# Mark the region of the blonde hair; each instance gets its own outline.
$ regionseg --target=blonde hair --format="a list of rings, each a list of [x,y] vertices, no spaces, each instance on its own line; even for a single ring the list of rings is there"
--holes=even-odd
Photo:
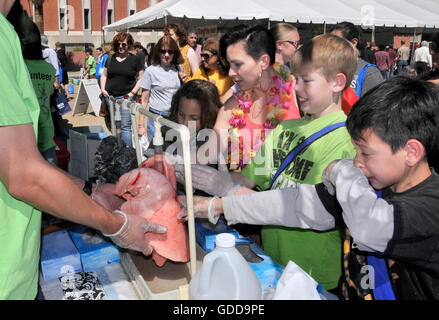
[[[288,35],[289,33],[294,31],[298,32],[298,29],[294,26],[290,24],[286,23],[279,23],[269,29],[271,30],[270,31],[274,37],[275,41],[284,41],[289,40]]]
[[[110,44],[105,44],[104,46],[103,44],[102,50],[103,48],[103,52],[109,54],[111,52],[111,48],[112,48]]]
[[[349,41],[331,34],[325,34],[323,35],[319,35],[308,41],[299,49],[293,57],[290,63],[293,74],[302,72],[309,68],[320,72],[327,80],[331,80],[339,73],[343,73],[346,77],[346,84],[344,90],[350,85],[357,67],[358,54],[355,48]]]

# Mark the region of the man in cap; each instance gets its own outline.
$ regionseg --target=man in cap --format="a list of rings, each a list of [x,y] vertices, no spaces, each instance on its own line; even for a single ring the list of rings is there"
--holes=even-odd
[[[48,39],[46,35],[42,34],[41,37],[41,44],[43,56],[46,62],[52,64],[56,71],[56,79],[54,83],[54,88],[58,90],[59,84],[59,62],[56,51],[53,49],[49,48],[48,41]]]

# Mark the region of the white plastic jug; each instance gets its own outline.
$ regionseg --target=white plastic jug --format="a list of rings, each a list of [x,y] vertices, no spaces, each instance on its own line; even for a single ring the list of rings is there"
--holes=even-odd
[[[235,239],[234,235],[227,233],[222,233],[217,236],[215,241],[216,245],[215,249],[204,257],[202,266],[196,273],[190,282],[189,287],[189,298],[195,300],[260,300],[262,296],[261,286],[257,277],[253,270],[244,258],[235,247]]]

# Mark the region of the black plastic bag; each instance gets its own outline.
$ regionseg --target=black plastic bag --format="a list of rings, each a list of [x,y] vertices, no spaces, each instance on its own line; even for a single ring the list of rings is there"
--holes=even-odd
[[[101,183],[116,183],[122,175],[138,167],[136,153],[135,149],[126,145],[123,140],[118,141],[117,137],[110,136],[104,139],[103,139],[98,148],[96,153],[95,164],[95,172],[98,178]]]

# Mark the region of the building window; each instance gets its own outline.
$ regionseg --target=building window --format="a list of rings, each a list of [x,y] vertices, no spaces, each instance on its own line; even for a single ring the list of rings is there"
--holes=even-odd
[[[62,30],[66,29],[67,21],[67,17],[65,8],[60,8],[59,11],[59,29]]]
[[[134,15],[132,14],[136,13],[136,0],[128,0],[128,15]]]
[[[67,5],[66,0],[58,0],[59,16],[59,30],[66,30],[68,26],[69,21],[68,20],[69,17],[67,16],[71,13],[68,12],[68,8],[69,9]]]
[[[86,30],[90,29],[90,16],[89,11],[91,10],[87,9],[84,9],[84,30]]]
[[[91,8],[90,0],[82,0],[83,16],[83,29],[85,30],[89,30],[91,27],[91,16],[90,12],[91,12],[90,8]]]
[[[107,25],[112,24],[114,21],[114,2],[113,0],[109,0],[108,2],[107,13]]]
[[[113,22],[113,11],[112,9],[108,9],[107,12],[107,25],[112,24]]]

